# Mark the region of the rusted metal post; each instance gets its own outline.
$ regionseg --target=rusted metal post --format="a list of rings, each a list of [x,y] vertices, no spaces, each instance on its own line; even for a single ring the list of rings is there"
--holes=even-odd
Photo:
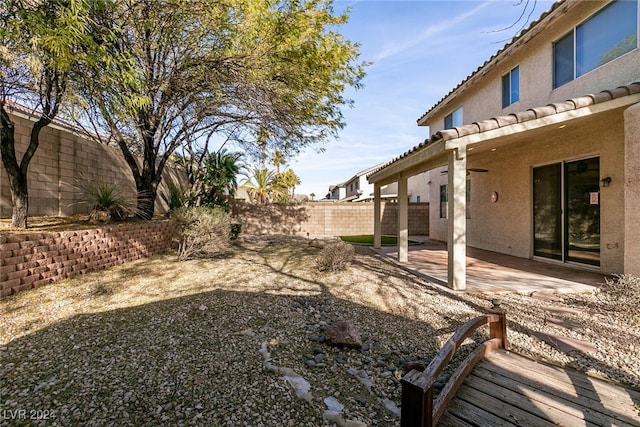
[[[433,385],[426,390],[406,379],[407,376],[401,380],[402,391],[401,404],[401,427],[433,427],[432,419],[433,409]]]
[[[507,323],[505,310],[501,308],[499,300],[496,299],[492,300],[493,306],[488,311],[493,314],[497,314],[501,317],[499,322],[491,322],[489,326],[490,326],[490,338],[498,338],[501,340],[503,349],[508,350],[509,348],[507,336]]]

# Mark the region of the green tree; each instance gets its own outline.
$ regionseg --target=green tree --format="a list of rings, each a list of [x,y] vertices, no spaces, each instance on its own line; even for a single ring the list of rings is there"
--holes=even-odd
[[[200,0],[196,2],[156,0],[122,0],[110,2],[101,20],[105,57],[94,67],[87,68],[85,81],[78,89],[85,98],[84,109],[95,127],[109,132],[120,148],[133,174],[138,193],[138,210],[143,218],[151,218],[158,185],[169,156],[181,145],[212,133],[225,132],[234,136],[244,149],[254,148],[258,144],[290,153],[335,135],[343,125],[342,106],[351,102],[342,95],[347,86],[360,87],[364,64],[357,64],[359,48],[336,32],[337,27],[347,21],[347,15],[333,15],[331,0],[293,0],[271,1],[241,0]],[[270,135],[264,142],[246,140],[241,135]]]
[[[247,178],[243,182],[241,186],[246,190],[252,202],[259,204],[265,204],[270,201],[272,197],[281,194],[281,190],[277,185],[275,172],[269,170],[260,168],[252,168]]]
[[[293,200],[295,197],[295,187],[301,183],[300,179],[295,173],[292,169],[288,169],[281,173],[277,173],[275,177],[276,186],[278,186],[287,197],[288,200]]]
[[[273,164],[276,168],[276,174],[281,174],[280,167],[286,164],[287,163],[286,158],[282,151],[278,150],[276,150],[271,159],[271,164]]]
[[[39,146],[40,132],[56,118],[67,94],[68,85],[80,63],[88,58],[82,47],[87,46],[93,42],[90,36],[91,21],[87,2],[80,0],[54,0],[39,2],[19,1],[2,1],[0,5],[0,92],[0,151],[2,162],[8,176],[13,205],[12,227],[28,228],[28,167]],[[19,101],[34,111],[35,121],[30,134],[28,146],[20,159],[16,150],[15,127],[8,113],[12,101]]]
[[[233,198],[238,187],[237,178],[242,169],[240,153],[229,153],[223,148],[218,151],[209,155],[205,162],[205,169],[204,182],[206,185],[206,192],[203,198],[203,204],[211,206],[227,206],[227,197]]]

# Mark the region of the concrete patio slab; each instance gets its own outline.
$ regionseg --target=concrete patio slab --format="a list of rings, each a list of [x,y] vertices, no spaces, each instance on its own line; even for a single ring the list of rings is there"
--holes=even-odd
[[[480,293],[504,293],[515,292],[529,294],[535,293],[539,296],[546,294],[591,292],[604,283],[606,275],[590,269],[583,269],[563,264],[526,259],[479,249],[467,247],[467,290],[451,292]],[[411,237],[423,241],[421,245],[409,246],[408,263],[399,263],[397,259],[397,246],[384,246],[376,251],[409,271],[447,289],[447,249],[445,243]]]

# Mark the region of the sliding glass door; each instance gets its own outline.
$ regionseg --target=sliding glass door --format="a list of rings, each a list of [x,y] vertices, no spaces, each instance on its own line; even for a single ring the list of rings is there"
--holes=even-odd
[[[594,265],[600,265],[600,211],[599,188],[599,157],[559,163],[533,168],[533,197],[534,255],[564,261],[570,261]]]
[[[562,227],[562,218],[561,163],[534,168],[533,172],[534,226],[534,255],[553,259],[562,260],[563,256]]]

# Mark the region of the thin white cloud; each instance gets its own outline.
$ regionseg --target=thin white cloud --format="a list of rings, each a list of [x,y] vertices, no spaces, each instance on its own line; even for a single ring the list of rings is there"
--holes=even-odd
[[[395,44],[393,46],[389,46],[376,55],[374,59],[374,63],[387,59],[391,57],[412,49],[437,35],[453,29],[461,23],[471,17],[490,4],[490,1],[484,1],[474,8],[466,12],[447,20],[441,24],[429,26],[421,33],[403,43]]]

